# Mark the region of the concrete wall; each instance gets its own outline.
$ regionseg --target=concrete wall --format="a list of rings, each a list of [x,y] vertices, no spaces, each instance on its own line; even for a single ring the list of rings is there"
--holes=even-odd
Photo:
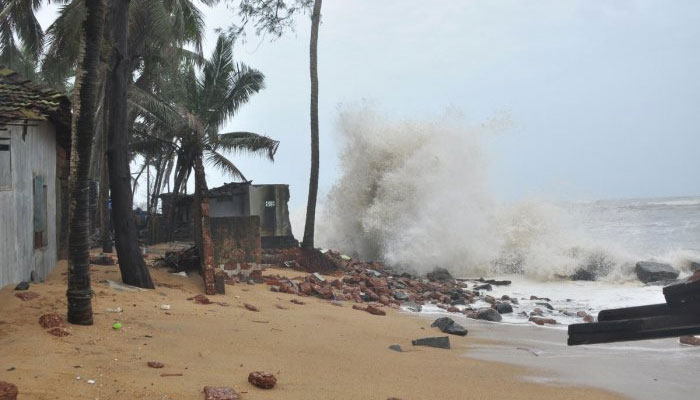
[[[57,145],[53,125],[48,122],[32,122],[23,135],[23,126],[6,126],[4,130],[0,130],[0,138],[10,138],[12,173],[12,190],[0,190],[0,286],[29,279],[32,270],[36,271],[41,277],[45,277],[55,266],[57,261],[56,203],[56,161]],[[43,177],[47,196],[45,246],[34,250],[34,211],[33,178],[38,175]]]
[[[230,275],[241,275],[248,276],[254,271],[258,271],[262,252],[260,232],[260,221],[258,216],[248,216],[244,217],[231,217],[209,218],[213,248],[213,264],[215,268],[223,270]]]

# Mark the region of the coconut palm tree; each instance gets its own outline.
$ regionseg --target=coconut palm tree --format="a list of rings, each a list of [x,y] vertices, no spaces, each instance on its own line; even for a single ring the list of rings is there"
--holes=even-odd
[[[0,63],[15,68],[27,58],[37,60],[42,50],[44,38],[44,33],[34,13],[41,7],[42,0],[0,0]]]
[[[89,325],[93,323],[91,302],[92,294],[89,271],[89,249],[88,178],[95,122],[98,72],[104,8],[102,0],[85,0],[86,15],[82,25],[80,61],[76,83],[79,102],[74,107],[72,134],[70,179],[71,183],[71,210],[70,217],[68,287],[67,293],[68,307],[68,321],[74,324]]]

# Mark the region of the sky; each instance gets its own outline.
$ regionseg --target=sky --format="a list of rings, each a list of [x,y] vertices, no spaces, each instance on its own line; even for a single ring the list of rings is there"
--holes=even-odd
[[[497,197],[508,202],[530,197],[572,200],[700,195],[700,1],[627,0],[453,0],[440,2],[411,0],[326,0],[323,4],[319,41],[320,123],[321,150],[320,199],[339,177],[337,119],[341,108],[368,102],[393,118],[434,119],[448,109],[458,109],[469,121],[477,124],[499,115],[508,115],[513,123],[507,131],[489,138],[484,143],[489,159],[489,180]],[[245,43],[237,43],[234,57],[266,74],[266,89],[253,97],[221,131],[247,130],[268,135],[282,142],[274,163],[241,155],[231,158],[253,183],[288,183],[291,189],[290,209],[302,208],[306,202],[310,159],[308,54],[310,18],[304,15],[297,20],[296,30],[275,41],[249,33]],[[238,21],[234,11],[221,4],[213,9],[204,8],[208,30],[205,52],[210,52],[217,38],[214,30]],[[232,180],[212,169],[206,173],[210,188]],[[48,24],[56,13],[52,7],[40,12],[41,23]]]

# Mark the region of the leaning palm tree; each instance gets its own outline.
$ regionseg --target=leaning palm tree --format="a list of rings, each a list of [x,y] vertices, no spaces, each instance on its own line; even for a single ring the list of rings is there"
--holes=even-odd
[[[102,0],[85,0],[86,15],[82,24],[81,47],[81,59],[77,74],[78,104],[74,105],[72,133],[70,180],[71,184],[69,251],[68,289],[67,293],[68,307],[68,321],[73,324],[93,325],[91,300],[92,296],[89,271],[89,247],[88,178],[95,122],[98,72],[101,40],[102,35],[104,6]]]

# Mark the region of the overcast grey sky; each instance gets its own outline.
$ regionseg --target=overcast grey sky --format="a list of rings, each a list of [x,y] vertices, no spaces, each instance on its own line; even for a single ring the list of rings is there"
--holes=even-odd
[[[394,117],[431,118],[449,107],[457,108],[476,124],[503,111],[511,116],[514,128],[487,142],[493,188],[502,199],[510,201],[529,196],[575,199],[700,195],[700,1],[633,0],[486,0],[419,1],[415,0],[325,0],[319,42],[321,161],[320,193],[326,193],[338,175],[335,124],[340,105],[368,101]],[[223,130],[248,130],[268,134],[282,142],[275,163],[240,156],[234,160],[255,183],[290,183],[292,198],[290,209],[305,205],[309,165],[309,101],[308,46],[310,20],[305,16],[298,21],[296,32],[274,42],[249,35],[247,43],[236,46],[236,58],[265,72],[267,88],[253,98]],[[214,28],[225,27],[237,17],[224,6],[205,10],[209,32],[206,48],[208,52],[215,42]],[[207,173],[211,188],[229,180],[212,170]],[[52,12],[46,11],[41,17],[48,21]]]

